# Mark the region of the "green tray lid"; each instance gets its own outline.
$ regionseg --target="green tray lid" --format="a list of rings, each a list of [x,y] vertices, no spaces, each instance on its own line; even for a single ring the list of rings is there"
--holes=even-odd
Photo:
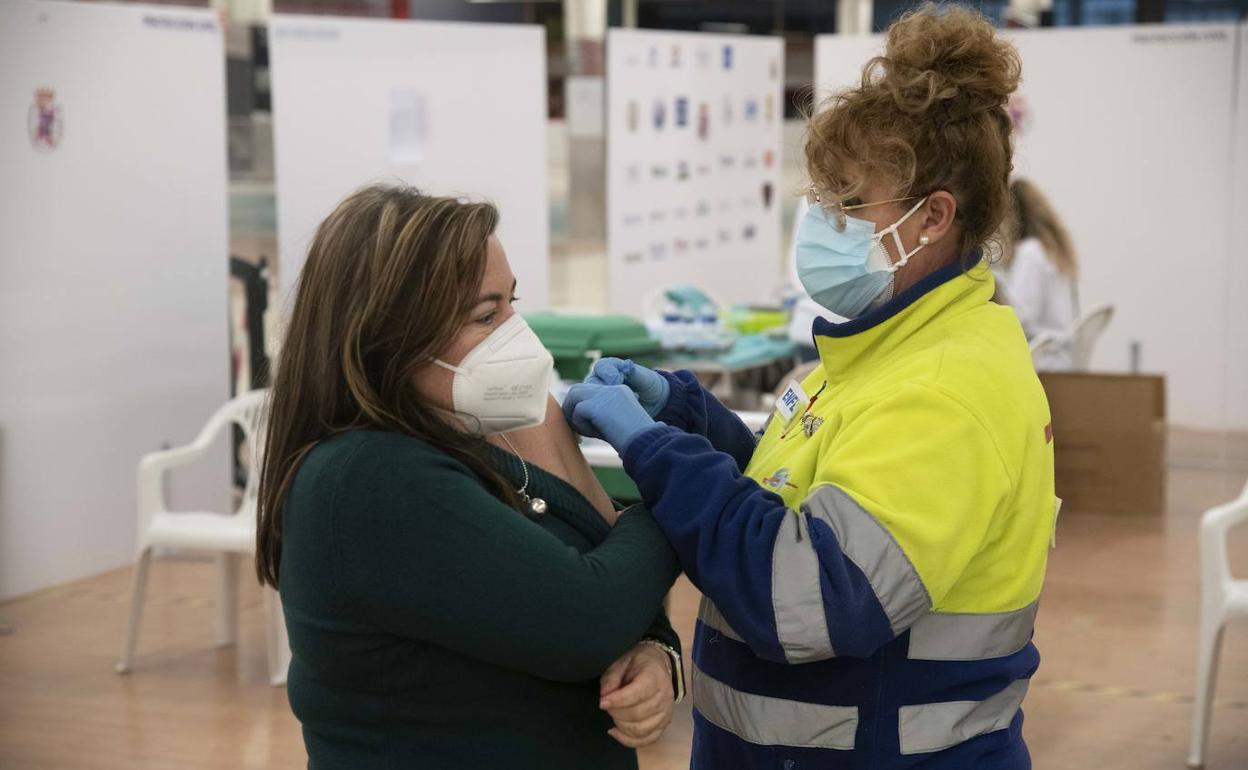
[[[609,355],[644,353],[660,350],[660,344],[649,333],[644,324],[629,316],[617,315],[590,315],[543,312],[524,315],[526,321],[554,357],[563,358],[583,356],[590,351],[597,350]]]

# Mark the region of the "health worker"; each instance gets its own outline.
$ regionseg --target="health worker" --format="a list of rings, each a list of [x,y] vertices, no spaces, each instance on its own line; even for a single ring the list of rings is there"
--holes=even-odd
[[[811,297],[848,322],[815,321],[812,330],[821,365],[802,383],[793,383],[757,438],[687,372],[657,372],[619,360],[604,360],[566,398],[563,411],[576,431],[610,441],[703,598],[697,627],[691,685],[694,701],[693,768],[1020,770],[1030,767],[1020,706],[1040,659],[1031,638],[1057,511],[1049,409],[1016,314],[991,302],[995,281],[982,255],[1008,212],[1012,125],[1003,105],[1020,80],[1020,57],[982,16],[967,9],[928,5],[892,24],[884,53],[867,63],[860,86],[836,95],[811,119],[805,151],[812,192],[797,244],[800,278]]]

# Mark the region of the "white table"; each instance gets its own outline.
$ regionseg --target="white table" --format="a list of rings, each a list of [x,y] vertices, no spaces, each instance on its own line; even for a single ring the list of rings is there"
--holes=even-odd
[[[598,439],[582,438],[581,449],[591,467],[602,468],[622,468],[622,461],[618,454],[607,442]],[[767,412],[751,411],[737,411],[736,413],[751,431],[758,432],[771,414]]]

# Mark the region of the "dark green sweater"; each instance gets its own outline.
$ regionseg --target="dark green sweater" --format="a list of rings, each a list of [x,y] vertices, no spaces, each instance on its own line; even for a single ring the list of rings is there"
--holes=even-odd
[[[639,508],[624,512],[612,530],[575,488],[530,464],[530,494],[547,499],[548,513],[532,520],[499,502],[465,466],[423,441],[395,434],[359,431],[339,435],[314,448],[300,468],[285,508],[280,588],[293,657],[287,688],[292,709],[302,723],[310,768],[457,770],[608,770],[637,767],[635,753],[607,736],[611,717],[598,709],[598,679],[605,668],[644,636],[657,636],[676,647],[678,640],[659,608],[678,571],[675,556],[649,513]],[[519,487],[523,477],[516,457],[491,448],[493,463]]]

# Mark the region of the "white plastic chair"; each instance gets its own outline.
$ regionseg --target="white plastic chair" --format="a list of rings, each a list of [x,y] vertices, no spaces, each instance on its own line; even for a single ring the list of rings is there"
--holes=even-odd
[[[1034,367],[1039,372],[1050,371],[1066,371],[1071,369],[1069,351],[1069,342],[1065,336],[1052,332],[1045,331],[1038,334],[1030,340],[1029,347]]]
[[[1234,526],[1248,519],[1248,484],[1239,497],[1236,501],[1207,510],[1201,519],[1200,544],[1202,598],[1200,637],[1198,651],[1196,689],[1188,765],[1194,768],[1203,767],[1211,720],[1218,664],[1225,624],[1231,617],[1248,617],[1248,580],[1232,578],[1227,551],[1227,533]]]
[[[217,644],[228,645],[237,642],[238,608],[238,575],[241,556],[255,553],[258,484],[267,414],[268,390],[257,390],[240,395],[218,409],[190,445],[148,454],[141,459],[138,468],[138,546],[130,613],[117,672],[126,673],[132,669],[153,548],[163,547],[212,552],[217,555],[218,583]],[[202,457],[219,434],[233,425],[240,426],[244,436],[248,463],[247,482],[239,508],[232,513],[204,512],[169,512],[164,495],[164,473]],[[266,586],[263,592],[266,617],[267,656],[270,682],[275,686],[285,684],[290,654],[278,593]]]
[[[1113,317],[1115,309],[1112,303],[1105,303],[1095,307],[1076,321],[1068,335],[1074,371],[1086,371],[1090,368],[1092,355],[1096,345]]]

